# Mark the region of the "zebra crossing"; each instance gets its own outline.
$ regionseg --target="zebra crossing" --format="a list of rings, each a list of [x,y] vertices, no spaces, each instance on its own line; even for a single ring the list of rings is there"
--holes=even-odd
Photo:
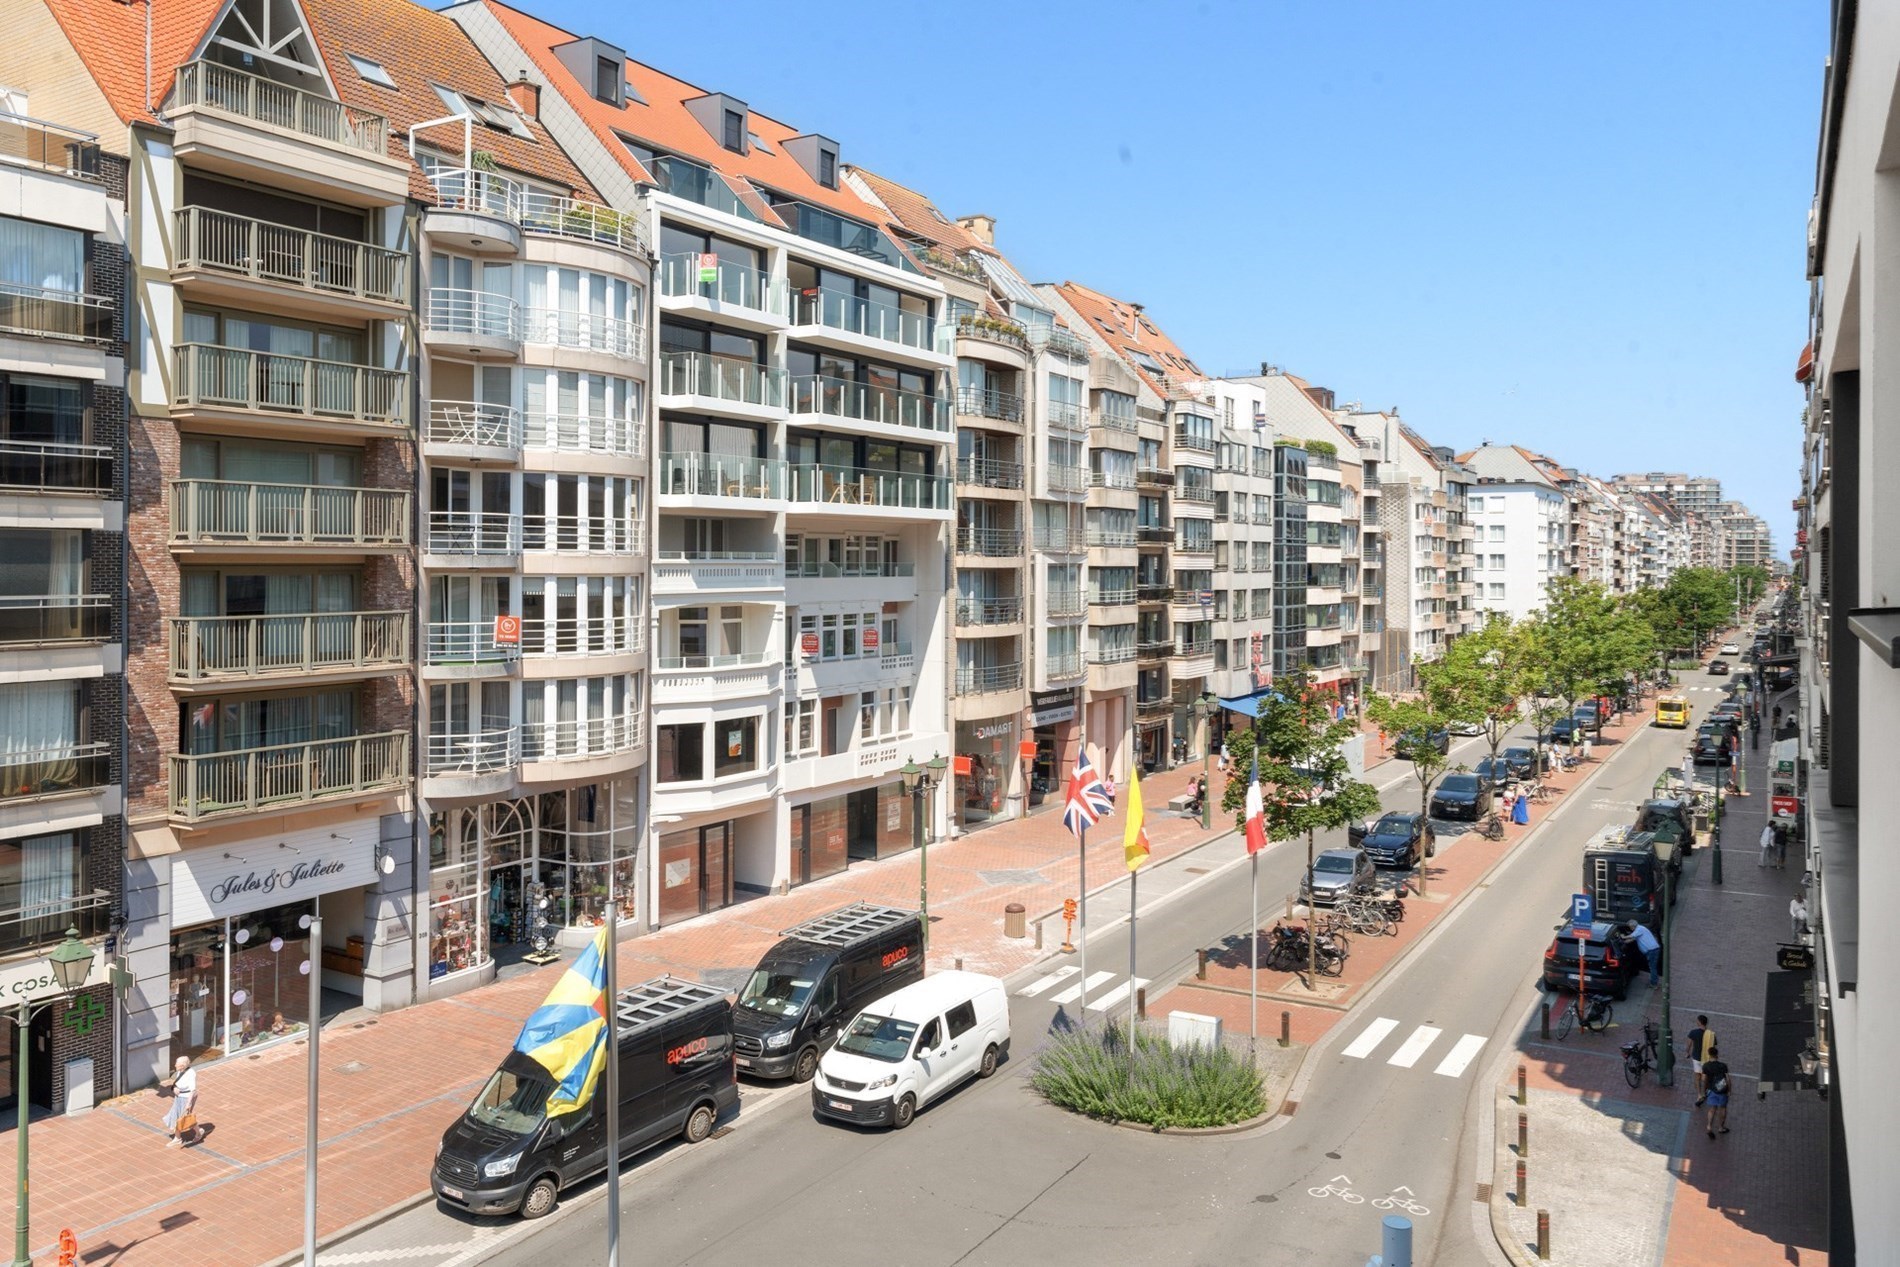
[[[1112,971],[1091,972],[1084,983],[1081,979],[1079,967],[1071,965],[1057,969],[1016,991],[1018,997],[1039,998],[1048,993],[1048,1001],[1064,1006],[1073,1005],[1087,993],[1086,1009],[1090,1011],[1110,1012],[1127,1006],[1131,994],[1148,986],[1149,979],[1137,977],[1127,979]],[[1047,992],[1065,986],[1053,995]],[[1112,987],[1108,984],[1115,981],[1120,983]]]
[[[1398,1068],[1415,1068],[1432,1052],[1445,1030],[1426,1024],[1418,1024],[1385,1056],[1385,1063]],[[1462,1076],[1472,1065],[1488,1040],[1485,1035],[1465,1034],[1455,1040],[1432,1069],[1433,1074],[1454,1078]],[[1370,1059],[1400,1027],[1401,1022],[1391,1017],[1378,1017],[1366,1025],[1341,1052],[1342,1057],[1363,1060]]]

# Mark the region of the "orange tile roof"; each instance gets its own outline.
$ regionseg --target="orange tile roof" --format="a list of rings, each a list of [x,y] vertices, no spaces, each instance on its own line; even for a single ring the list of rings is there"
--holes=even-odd
[[[961,225],[945,216],[926,195],[854,165],[852,172],[865,182],[894,217],[898,225],[915,235],[954,252],[977,251],[999,254],[991,247],[983,243]]]
[[[509,101],[502,76],[451,18],[407,0],[303,0],[303,7],[316,43],[344,103],[389,118],[389,154],[408,160],[408,128],[441,117],[450,112],[431,85],[437,83],[505,108]],[[529,141],[476,120],[472,130],[472,148],[491,153],[502,173],[512,171],[550,182],[587,200],[600,201],[598,193],[538,121],[524,117],[533,139]],[[350,52],[382,64],[398,86],[393,90],[364,81],[345,58]],[[444,151],[460,153],[463,129],[446,124],[423,131],[421,139]],[[413,161],[409,162],[411,195],[425,202],[435,202],[435,190]]]
[[[49,9],[117,115],[127,123],[157,121],[150,102],[145,101],[146,64],[145,29],[147,5],[119,3],[115,0],[44,0]],[[151,86],[153,99],[161,101],[170,90],[178,66],[191,59],[212,19],[220,12],[224,0],[171,0],[148,7],[152,23]]]
[[[745,155],[727,150],[704,129],[683,103],[704,96],[707,91],[629,58],[626,77],[645,104],[630,97],[621,109],[600,101],[569,72],[552,50],[581,37],[495,0],[481,1],[522,47],[551,85],[558,89],[605,147],[635,180],[651,183],[653,179],[618,139],[621,133],[660,150],[696,160],[730,178],[757,184],[882,229],[891,223],[884,212],[842,186],[831,190],[817,183],[783,147],[784,141],[805,134],[748,106],[750,131],[766,146],[751,146]]]
[[[1063,282],[1055,288],[1092,327],[1095,333],[1107,342],[1153,390],[1166,397],[1171,385],[1207,377],[1203,371],[1135,305],[1114,298],[1074,282]],[[1141,366],[1131,353],[1140,352],[1161,366],[1167,381],[1159,378]]]

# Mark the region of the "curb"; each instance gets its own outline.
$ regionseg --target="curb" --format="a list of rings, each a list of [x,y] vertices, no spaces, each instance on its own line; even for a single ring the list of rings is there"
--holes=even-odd
[[[376,1213],[364,1217],[328,1235],[319,1238],[316,1246],[319,1256],[325,1250],[399,1216],[435,1198],[432,1190],[425,1189],[422,1193],[406,1197]],[[260,1267],[294,1267],[305,1260],[302,1246],[264,1262]]]

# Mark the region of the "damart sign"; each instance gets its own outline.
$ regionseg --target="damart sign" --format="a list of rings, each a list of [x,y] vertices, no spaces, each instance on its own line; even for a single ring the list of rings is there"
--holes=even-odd
[[[375,848],[378,825],[373,821],[340,827],[312,829],[226,847],[216,846],[175,855],[172,863],[173,927],[183,927],[210,919],[244,914],[256,910],[375,882]]]

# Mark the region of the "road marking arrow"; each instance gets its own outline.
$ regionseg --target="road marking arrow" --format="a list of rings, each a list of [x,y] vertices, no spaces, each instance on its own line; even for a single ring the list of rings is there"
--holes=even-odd
[[[1402,1193],[1409,1197],[1413,1195],[1412,1191],[1409,1187],[1401,1186],[1392,1190],[1394,1194]]]
[[[1330,1182],[1335,1183],[1343,1183],[1350,1186],[1352,1181],[1344,1175],[1334,1176]]]

